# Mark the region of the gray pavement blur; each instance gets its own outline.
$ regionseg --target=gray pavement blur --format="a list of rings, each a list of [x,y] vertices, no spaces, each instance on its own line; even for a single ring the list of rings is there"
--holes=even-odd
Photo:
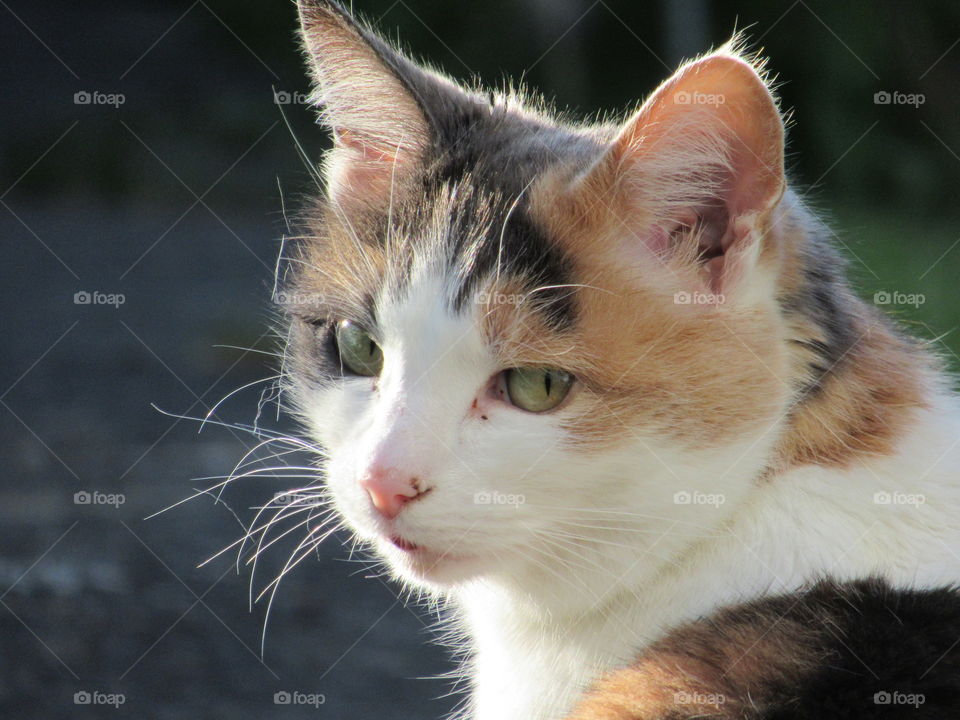
[[[447,672],[452,666],[427,629],[432,618],[397,601],[396,589],[349,556],[336,536],[286,576],[272,606],[261,656],[266,601],[248,607],[249,568],[236,569],[229,553],[198,569],[199,564],[236,540],[258,507],[291,484],[259,476],[236,482],[216,505],[206,496],[144,520],[204,485],[198,478],[227,474],[257,440],[251,434],[165,415],[201,416],[232,390],[274,374],[270,303],[274,265],[286,226],[281,209],[313,190],[281,111],[315,158],[326,141],[304,106],[275,104],[273,90],[303,91],[305,80],[292,44],[293,4],[284,2],[232,9],[222,3],[14,3],[0,6],[0,62],[4,71],[3,117],[0,121],[0,324],[0,454],[5,472],[0,483],[0,718],[285,718],[440,717],[453,706],[447,681],[415,679]],[[228,398],[215,417],[226,424],[250,424],[257,415],[261,383]],[[280,569],[302,535],[293,533],[266,551],[254,583],[260,590]],[[265,426],[282,433],[296,430],[272,405],[261,416]],[[122,103],[98,104],[97,93],[125,95]]]
[[[409,718],[442,715],[451,701],[431,701],[448,690],[445,682],[412,679],[450,670],[443,651],[430,644],[429,618],[403,606],[392,587],[360,563],[345,562],[348,551],[335,536],[283,580],[271,611],[261,658],[266,600],[248,610],[249,569],[235,570],[236,553],[228,553],[201,569],[197,565],[240,537],[243,530],[232,512],[248,522],[257,507],[293,483],[258,477],[239,480],[223,495],[224,507],[205,495],[148,520],[144,518],[186,497],[206,483],[192,479],[227,474],[257,440],[247,432],[173,418],[161,412],[201,417],[229,391],[272,374],[273,335],[267,334],[270,272],[281,228],[268,218],[225,212],[222,219],[257,251],[250,253],[207,211],[196,208],[124,277],[123,273],[183,210],[179,207],[113,208],[86,203],[41,207],[6,197],[12,212],[0,213],[5,260],[0,293],[4,314],[0,448],[6,470],[0,493],[0,715],[12,718],[114,717],[111,706],[74,704],[74,693],[123,694],[119,716],[153,718],[367,717]],[[215,415],[221,422],[247,425],[256,418],[261,383],[228,399]],[[259,590],[279,571],[294,545],[281,542],[269,549],[254,581]],[[274,704],[276,692],[325,698],[322,707]],[[124,296],[121,305],[75,304],[75,292]],[[263,411],[263,425],[279,432],[294,431],[270,406]],[[84,244],[96,237],[95,253]],[[249,352],[215,345],[256,348]],[[284,457],[297,465],[308,458]]]

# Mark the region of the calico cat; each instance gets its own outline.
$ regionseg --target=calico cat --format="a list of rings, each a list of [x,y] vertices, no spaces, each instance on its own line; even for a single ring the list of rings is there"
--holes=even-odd
[[[960,576],[960,412],[936,357],[851,292],[827,230],[788,185],[784,170],[784,121],[761,64],[733,43],[682,66],[633,113],[618,122],[579,124],[561,118],[537,98],[468,88],[411,61],[332,1],[299,0],[303,47],[315,84],[314,99],[335,143],[323,161],[326,192],[307,212],[290,266],[286,363],[290,395],[319,455],[324,492],[353,532],[405,584],[450,607],[450,624],[465,637],[470,697],[463,715],[478,720],[557,720],[578,706],[576,718],[797,717],[896,717],[907,705],[878,702],[844,710],[843,697],[904,694],[935,680],[915,717],[948,717],[957,707],[957,594],[946,587]],[[819,695],[864,683],[832,704]],[[680,691],[708,701],[677,702]]]

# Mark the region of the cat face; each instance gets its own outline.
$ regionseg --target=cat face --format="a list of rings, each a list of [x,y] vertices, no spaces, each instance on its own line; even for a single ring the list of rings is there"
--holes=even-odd
[[[288,367],[297,410],[324,455],[323,474],[336,506],[357,536],[366,541],[407,581],[435,588],[496,576],[531,583],[561,572],[588,586],[594,572],[649,569],[694,535],[719,524],[760,471],[786,414],[794,372],[777,306],[778,248],[769,241],[783,192],[783,129],[778,110],[757,70],[730,49],[686,65],[621,125],[572,126],[526,107],[519,99],[471,92],[408,61],[330,2],[300,2],[303,37],[323,118],[335,138],[325,162],[326,193],[309,213],[292,265]]]

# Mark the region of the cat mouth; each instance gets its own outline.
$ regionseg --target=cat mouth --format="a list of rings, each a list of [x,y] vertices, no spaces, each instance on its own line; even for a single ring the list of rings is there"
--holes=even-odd
[[[421,547],[411,542],[406,540],[399,536],[394,535],[389,537],[390,543],[400,550],[407,552],[415,552],[422,549]]]
[[[380,550],[388,562],[405,580],[415,583],[425,582],[434,587],[447,587],[480,574],[487,568],[487,563],[483,555],[454,553],[455,547],[443,541],[431,541],[431,545],[419,544],[392,532],[383,534],[380,541]]]
[[[387,539],[392,546],[401,552],[403,559],[425,572],[429,572],[435,567],[442,565],[456,564],[468,560],[468,556],[453,554],[450,549],[442,550],[436,550],[410,541],[398,535],[390,535]]]

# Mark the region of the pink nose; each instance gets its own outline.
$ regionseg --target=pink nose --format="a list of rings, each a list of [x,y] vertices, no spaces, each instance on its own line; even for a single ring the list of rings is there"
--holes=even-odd
[[[392,468],[384,468],[374,467],[366,473],[359,483],[365,489],[377,511],[385,517],[391,519],[397,516],[405,504],[420,495],[419,480],[415,477],[408,476]]]

